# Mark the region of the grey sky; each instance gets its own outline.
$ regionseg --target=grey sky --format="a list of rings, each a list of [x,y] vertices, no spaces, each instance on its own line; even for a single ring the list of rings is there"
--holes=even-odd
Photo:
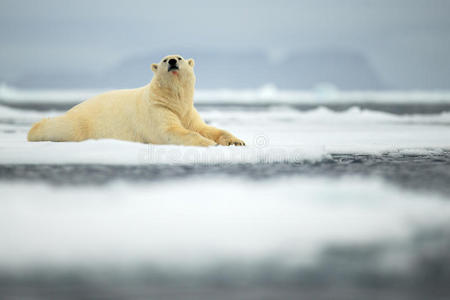
[[[366,56],[381,78],[392,86],[399,88],[450,88],[450,1],[381,0],[375,1],[352,0],[344,1],[169,1],[56,1],[51,0],[29,1],[2,1],[0,3],[0,78],[10,79],[28,72],[61,70],[66,71],[102,70],[115,64],[122,59],[154,49],[182,48],[235,49],[262,48],[275,55],[284,55],[290,52],[328,48],[347,49],[360,52]]]

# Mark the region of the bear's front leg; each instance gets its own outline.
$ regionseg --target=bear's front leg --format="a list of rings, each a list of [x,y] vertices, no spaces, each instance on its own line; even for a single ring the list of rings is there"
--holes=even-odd
[[[190,146],[211,146],[218,145],[214,141],[204,137],[198,133],[193,131],[188,130],[182,127],[172,127],[167,130],[165,136],[166,141],[164,142],[167,144],[183,145]]]

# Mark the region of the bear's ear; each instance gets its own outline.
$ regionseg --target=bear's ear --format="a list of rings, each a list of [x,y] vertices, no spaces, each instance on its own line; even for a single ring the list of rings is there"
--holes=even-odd
[[[190,58],[192,59],[188,59],[188,61],[187,61],[190,66],[193,67],[194,67],[195,64],[194,59]]]
[[[158,64],[153,63],[151,66],[152,71],[155,72],[156,72],[158,68]]]

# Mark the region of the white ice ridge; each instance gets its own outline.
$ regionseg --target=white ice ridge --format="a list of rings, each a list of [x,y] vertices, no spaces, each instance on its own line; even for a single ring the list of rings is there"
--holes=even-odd
[[[195,102],[199,104],[219,103],[242,104],[280,103],[291,104],[321,104],[344,103],[379,103],[400,104],[423,103],[450,103],[450,91],[446,90],[385,90],[375,91],[341,90],[334,88],[317,88],[309,90],[287,90],[279,89],[272,84],[268,84],[259,88],[251,89],[196,89]],[[81,90],[71,89],[20,89],[2,84],[0,86],[0,101],[11,103],[17,103],[21,102],[28,103],[78,103],[102,92],[114,89],[87,89]]]

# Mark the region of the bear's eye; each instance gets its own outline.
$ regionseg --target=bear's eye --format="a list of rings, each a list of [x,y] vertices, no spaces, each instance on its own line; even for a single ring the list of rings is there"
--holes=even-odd
[[[167,59],[164,59],[163,61],[164,63],[167,62]]]
[[[181,60],[183,58],[180,57],[176,57],[179,59],[177,60]]]

